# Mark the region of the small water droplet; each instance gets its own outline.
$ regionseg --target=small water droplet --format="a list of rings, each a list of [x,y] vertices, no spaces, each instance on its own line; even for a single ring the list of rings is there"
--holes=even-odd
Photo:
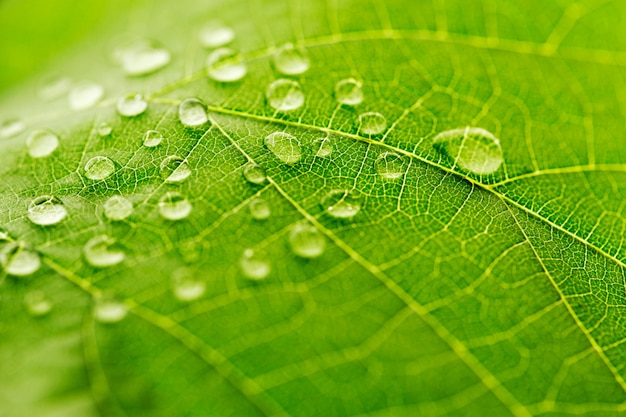
[[[90,239],[83,248],[83,253],[87,262],[94,267],[101,268],[113,266],[122,262],[125,258],[125,253],[120,249],[115,247],[116,243],[115,239],[106,235],[100,235]]]
[[[16,118],[12,118],[3,121],[0,125],[0,138],[8,138],[16,135],[24,131],[26,127],[24,123],[21,119]]]
[[[267,181],[267,177],[264,169],[260,166],[254,163],[249,163],[244,166],[243,171],[243,175],[246,180],[251,183],[259,185],[263,184]]]
[[[172,183],[181,182],[190,176],[191,170],[188,165],[184,158],[176,155],[166,157],[161,163],[160,166],[160,172],[163,179],[167,182]]]
[[[324,236],[316,227],[308,223],[296,223],[291,229],[288,239],[292,251],[296,256],[309,259],[315,258],[321,256],[324,251],[326,243]]]
[[[193,127],[202,125],[208,121],[207,107],[205,103],[198,99],[194,98],[187,98],[179,106],[179,118],[182,124],[189,127]]]
[[[176,298],[180,301],[187,302],[196,300],[204,295],[206,288],[206,284],[195,277],[192,271],[187,268],[180,268],[173,271],[171,279],[172,290]]]
[[[33,158],[43,158],[52,154],[57,148],[59,144],[59,140],[57,135],[48,130],[42,129],[37,129],[30,133],[26,140],[26,145],[29,155]]]
[[[269,262],[258,254],[252,249],[245,249],[239,261],[239,266],[241,271],[244,276],[252,280],[261,280],[267,277],[271,271],[271,267]]]
[[[104,95],[104,88],[100,85],[96,83],[88,81],[82,81],[74,86],[70,91],[68,96],[70,108],[74,110],[80,110],[92,107],[100,101]]]
[[[345,219],[354,217],[361,210],[362,202],[362,196],[357,191],[341,190],[332,190],[322,198],[321,204],[328,214],[333,217]]]
[[[29,249],[23,243],[12,242],[5,246],[0,253],[0,263],[7,274],[17,276],[24,276],[31,275],[39,269],[41,265],[41,261],[39,255],[35,252]]]
[[[341,80],[336,83],[334,91],[336,100],[341,104],[352,106],[355,106],[363,102],[363,98],[362,83],[358,81],[353,78],[350,78]]]
[[[386,118],[381,114],[377,112],[367,112],[359,115],[358,120],[359,132],[366,135],[377,135],[385,131],[387,124]]]
[[[133,210],[133,205],[131,201],[126,198],[122,196],[112,196],[104,203],[103,207],[105,216],[109,219],[113,221],[117,221],[124,220],[132,214]]]
[[[68,77],[57,76],[46,80],[45,79],[39,91],[39,95],[43,100],[50,101],[58,98],[68,93],[70,89],[72,84],[72,80]]]
[[[202,45],[208,48],[216,48],[227,44],[233,41],[235,37],[235,33],[233,29],[227,26],[223,22],[217,21],[211,21],[204,25],[199,32],[199,39]]]
[[[94,306],[94,316],[97,321],[101,323],[110,324],[119,322],[125,318],[128,313],[128,309],[124,303],[113,299],[98,299]]]
[[[66,217],[67,211],[60,200],[54,196],[46,195],[41,195],[32,200],[28,207],[28,218],[35,224],[44,226],[57,224]]]
[[[117,102],[116,108],[118,113],[122,116],[128,117],[132,117],[137,116],[141,114],[145,111],[147,107],[147,103],[141,94],[133,93],[120,97]]]
[[[258,196],[249,202],[249,209],[251,214],[254,219],[259,220],[264,220],[270,217],[271,213],[270,207],[266,200]]]
[[[393,152],[384,152],[377,157],[374,164],[376,172],[383,178],[387,180],[396,180],[402,177],[405,171],[405,161],[403,157],[397,153]]]
[[[266,146],[279,160],[288,165],[292,165],[300,161],[302,154],[299,139],[292,135],[284,132],[274,132],[266,137],[264,141]]]
[[[103,180],[109,177],[115,170],[115,165],[113,161],[107,157],[101,156],[95,156],[88,161],[85,165],[84,169],[85,173],[85,177],[92,180]]]
[[[112,132],[112,128],[109,124],[105,122],[101,122],[97,127],[96,130],[99,136],[104,137],[109,136]]]
[[[144,39],[134,41],[114,51],[114,56],[121,65],[125,75],[134,76],[146,75],[157,71],[169,64],[171,57],[169,51],[159,44],[153,41]]]
[[[53,303],[48,299],[42,291],[35,290],[27,293],[24,297],[23,301],[27,311],[31,316],[36,317],[41,317],[47,315],[51,311],[53,307]]]
[[[296,110],[303,105],[305,100],[304,94],[299,83],[293,80],[285,79],[279,79],[272,82],[268,87],[266,93],[266,97],[270,106],[276,110],[284,112]]]
[[[278,72],[288,75],[297,75],[306,72],[310,67],[310,60],[307,51],[303,48],[294,45],[288,42],[277,50],[273,57],[274,65]]]
[[[221,48],[214,51],[208,56],[206,65],[207,67],[208,75],[214,80],[222,82],[233,82],[241,79],[247,74],[247,67],[241,54],[229,48]]]
[[[503,162],[503,154],[499,139],[495,137],[492,133],[484,129],[475,127],[467,127],[465,128],[455,129],[442,132],[433,139],[433,146],[446,154],[455,161],[456,165],[463,169],[478,175],[486,175],[491,174],[498,170]]]
[[[162,142],[163,138],[162,134],[158,131],[154,130],[149,130],[144,134],[143,141],[143,145],[147,147],[156,147]]]
[[[9,233],[4,227],[0,227],[0,242],[9,240]]]
[[[314,140],[313,145],[314,149],[317,149],[316,156],[318,157],[325,158],[331,156],[334,147],[333,140],[329,137],[324,137]]]
[[[185,196],[178,192],[169,192],[160,197],[158,204],[159,212],[163,218],[170,220],[180,220],[185,218],[192,212],[192,205]]]

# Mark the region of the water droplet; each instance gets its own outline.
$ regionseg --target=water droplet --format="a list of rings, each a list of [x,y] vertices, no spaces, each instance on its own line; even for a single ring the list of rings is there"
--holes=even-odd
[[[115,170],[115,166],[114,162],[110,159],[106,157],[102,156],[95,156],[88,161],[85,165],[84,169],[85,175],[88,179],[95,180],[103,180],[109,177]]]
[[[229,48],[221,48],[212,52],[207,59],[207,67],[208,75],[214,80],[222,82],[233,82],[241,79],[247,74],[247,68],[242,56],[237,52]]]
[[[292,251],[296,256],[309,259],[319,257],[324,251],[326,242],[322,233],[314,226],[308,223],[296,223],[291,229],[288,239]]]
[[[24,123],[21,119],[12,118],[3,121],[0,125],[0,138],[8,138],[16,135],[24,131],[26,127]]]
[[[133,117],[141,114],[145,111],[147,107],[147,103],[141,94],[129,94],[119,98],[116,105],[117,111],[121,116],[129,117]]]
[[[184,158],[176,155],[166,157],[161,163],[160,166],[160,171],[161,175],[166,182],[172,183],[181,182],[190,176],[191,170],[186,162]]]
[[[279,160],[288,165],[292,165],[300,161],[302,154],[299,139],[290,134],[282,132],[274,132],[266,137],[264,142],[266,146]]]
[[[503,155],[499,139],[495,137],[492,133],[484,129],[475,127],[467,127],[465,128],[455,129],[446,131],[439,134],[433,139],[433,146],[444,152],[455,161],[456,165],[463,169],[478,175],[486,175],[491,174],[498,170],[503,161]]]
[[[45,80],[42,86],[39,91],[39,95],[43,100],[50,101],[58,98],[68,93],[70,89],[72,84],[71,78],[58,76]]]
[[[354,217],[361,210],[362,202],[362,197],[360,193],[347,190],[332,190],[322,198],[321,204],[329,215],[336,218],[341,218],[345,219]]]
[[[104,203],[103,207],[105,216],[109,219],[115,221],[119,221],[125,219],[131,215],[133,211],[133,203],[126,198],[122,196],[112,196]]]
[[[310,60],[307,51],[303,48],[295,46],[290,43],[288,43],[279,48],[273,57],[275,68],[281,73],[288,75],[295,75],[304,73],[310,68]]]
[[[163,47],[154,41],[146,40],[136,40],[118,49],[114,52],[114,56],[121,65],[125,74],[131,76],[137,76],[149,74],[157,71],[167,65],[171,59],[170,53]]]
[[[235,33],[233,29],[227,26],[223,22],[217,21],[213,21],[204,25],[199,32],[199,39],[202,45],[208,48],[216,48],[227,44],[233,41],[235,37]]]
[[[179,118],[182,124],[186,126],[193,127],[202,125],[208,121],[207,107],[206,107],[205,103],[198,99],[194,98],[187,98],[179,106]]]
[[[253,280],[261,280],[267,277],[271,270],[270,263],[262,257],[255,253],[254,249],[246,249],[243,253],[239,261],[239,267],[244,276]]]
[[[159,199],[158,205],[159,211],[162,217],[169,220],[180,220],[185,218],[192,212],[192,205],[185,196],[178,192],[168,192]]]
[[[206,289],[206,284],[196,278],[192,272],[187,268],[179,268],[174,271],[171,278],[172,284],[172,290],[176,298],[181,301],[187,302],[195,300],[203,296]]]
[[[249,182],[253,184],[261,185],[267,181],[267,177],[264,169],[260,166],[253,163],[249,163],[244,166],[243,171],[243,175],[245,179]]]
[[[362,83],[352,78],[351,78],[341,80],[336,83],[334,91],[336,100],[341,104],[352,106],[355,106],[363,102],[363,98]]]
[[[38,290],[29,292],[25,295],[23,301],[26,308],[29,314],[34,317],[40,317],[46,315],[51,311],[53,307],[53,303],[47,298],[43,292]]]
[[[382,177],[387,180],[396,180],[402,177],[405,171],[405,161],[403,157],[397,153],[393,152],[384,152],[377,157],[374,164],[376,172]]]
[[[143,145],[147,147],[156,147],[162,142],[163,138],[160,132],[155,130],[149,130],[144,134],[143,141]]]
[[[32,200],[28,207],[28,218],[35,224],[44,226],[57,224],[66,217],[67,211],[60,200],[58,198],[48,195],[41,195]]]
[[[325,158],[331,156],[333,149],[334,145],[333,144],[333,140],[329,137],[320,138],[315,140],[313,144],[314,149],[317,149],[316,156],[318,157]]]
[[[7,274],[17,276],[24,276],[31,275],[39,269],[41,265],[41,261],[39,255],[35,252],[25,247],[24,244],[13,242],[5,246],[0,254],[0,263]]]
[[[115,247],[116,241],[115,239],[106,235],[100,235],[90,239],[83,248],[83,253],[87,262],[94,267],[101,268],[113,266],[122,262],[125,258],[125,253],[120,249]]]
[[[5,241],[9,240],[9,233],[4,227],[0,227],[0,241]]]
[[[266,93],[266,97],[270,106],[274,108],[275,110],[285,112],[297,109],[304,104],[305,98],[304,94],[299,83],[295,81],[286,79],[279,79],[272,82],[268,87]]]
[[[367,112],[359,115],[358,120],[359,132],[366,135],[377,135],[385,131],[387,124],[386,118],[381,114],[377,112]]]
[[[100,85],[96,83],[88,81],[84,81],[75,85],[69,92],[69,104],[71,109],[76,110],[80,110],[92,107],[100,101],[104,95],[104,88]]]
[[[128,310],[125,304],[119,301],[111,299],[98,299],[94,306],[94,316],[97,321],[101,323],[110,324],[118,322],[122,320],[127,316]]]
[[[112,131],[112,127],[107,123],[105,122],[101,122],[97,127],[96,129],[99,136],[103,137],[108,136],[110,135]]]
[[[249,205],[249,209],[251,214],[254,219],[259,220],[264,220],[270,217],[271,213],[270,207],[266,200],[258,197],[250,201]]]
[[[43,129],[37,129],[30,133],[26,140],[26,145],[29,155],[33,158],[43,158],[52,154],[57,148],[59,144],[58,136],[50,131]]]

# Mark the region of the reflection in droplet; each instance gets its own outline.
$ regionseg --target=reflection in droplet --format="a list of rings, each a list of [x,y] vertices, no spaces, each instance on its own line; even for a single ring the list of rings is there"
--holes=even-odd
[[[241,79],[247,74],[247,66],[240,53],[229,48],[219,48],[211,53],[207,59],[207,71],[209,76],[216,81],[225,82],[233,82]]]
[[[179,106],[179,119],[183,125],[190,127],[194,127],[202,125],[208,121],[208,116],[206,104],[200,100],[195,98],[187,98]]]
[[[367,112],[359,115],[358,120],[359,132],[366,135],[376,135],[380,134],[386,130],[387,124],[386,118],[381,114],[377,112]]]
[[[178,300],[186,302],[196,300],[204,295],[206,288],[206,284],[197,277],[190,269],[182,267],[177,269],[172,273],[171,280],[173,294]]]
[[[171,59],[170,53],[161,45],[153,41],[152,40],[137,40],[118,48],[114,52],[114,57],[120,64],[125,74],[131,76],[146,75],[157,71],[167,65]]]
[[[363,98],[362,83],[358,81],[353,78],[350,78],[341,80],[336,83],[334,91],[336,100],[341,104],[352,106],[355,106],[363,102]]]
[[[292,135],[284,132],[274,132],[267,136],[264,141],[266,146],[279,160],[288,165],[292,165],[300,161],[302,153],[299,139]]]
[[[304,104],[305,98],[304,94],[299,83],[293,80],[285,79],[279,79],[272,82],[268,87],[266,91],[266,97],[269,105],[273,108],[278,111],[284,112],[296,110]]]
[[[227,44],[233,41],[235,37],[235,33],[233,29],[227,26],[223,22],[217,21],[212,21],[204,25],[199,32],[199,39],[202,45],[208,48],[216,48]]]
[[[141,114],[145,111],[147,107],[147,103],[144,99],[142,95],[137,93],[133,93],[120,97],[117,103],[116,108],[118,113],[122,116],[128,117],[132,117],[137,116]]]
[[[273,59],[275,68],[281,73],[288,75],[297,75],[306,72],[310,66],[310,60],[307,51],[303,48],[295,46],[290,43],[288,43],[279,48],[274,55]]]
[[[122,196],[112,196],[104,203],[103,207],[105,216],[109,219],[113,221],[119,221],[125,219],[131,215],[133,211],[133,203],[126,198]]]
[[[174,221],[186,218],[192,212],[192,205],[187,198],[178,192],[169,192],[160,197],[158,204],[159,212],[163,218]]]
[[[39,255],[34,251],[26,247],[23,243],[13,242],[6,245],[0,253],[0,263],[7,274],[17,276],[24,276],[31,275],[39,269],[41,265],[41,261]]]
[[[257,197],[249,202],[249,209],[252,217],[257,220],[264,220],[270,217],[271,213],[270,207],[267,201],[261,197]]]
[[[119,248],[116,247],[116,240],[110,236],[104,235],[99,235],[89,240],[83,248],[83,253],[88,263],[93,266],[99,268],[109,267],[121,263],[125,258],[125,252]]]
[[[241,271],[244,276],[252,280],[261,280],[265,278],[269,275],[271,268],[270,263],[264,258],[259,255],[252,249],[246,249],[243,253],[239,261],[239,266]]]
[[[383,178],[387,180],[395,180],[401,178],[404,174],[406,168],[404,158],[396,152],[384,152],[378,156],[374,163],[376,172]]]
[[[243,171],[243,175],[245,179],[249,182],[253,184],[261,185],[267,181],[267,177],[264,169],[260,166],[253,163],[249,163],[244,166]]]
[[[302,222],[294,225],[291,229],[288,239],[292,252],[299,257],[310,259],[321,256],[324,251],[326,242],[324,237],[320,231],[311,224]]]
[[[362,197],[359,192],[341,189],[336,190],[333,190],[328,193],[322,198],[321,205],[330,216],[337,218],[347,219],[355,216],[361,210],[362,204]]]
[[[446,154],[455,161],[457,166],[472,173],[479,175],[486,175],[491,174],[498,170],[503,162],[503,154],[499,139],[495,137],[492,133],[484,129],[476,127],[467,127],[465,128],[455,129],[442,132],[433,139],[433,146]]]
[[[57,224],[67,216],[67,211],[60,199],[49,195],[41,195],[32,200],[28,207],[28,219],[35,224],[45,226]]]
[[[150,148],[152,147],[156,147],[157,146],[162,142],[163,138],[162,134],[158,131],[154,130],[149,130],[144,134],[143,141],[143,145]]]
[[[109,177],[115,170],[115,165],[113,161],[107,157],[103,156],[96,156],[87,161],[84,168],[85,173],[85,177],[92,180],[103,180]]]
[[[53,307],[53,303],[48,299],[42,291],[36,290],[27,293],[24,297],[23,301],[27,311],[31,316],[36,317],[41,317],[47,315],[51,311]]]
[[[52,154],[57,148],[59,144],[58,136],[50,131],[45,129],[37,129],[30,133],[26,140],[26,145],[29,155],[33,158],[43,158]]]
[[[92,107],[100,101],[104,95],[104,88],[99,84],[89,81],[82,81],[74,86],[70,91],[68,96],[70,108],[74,110],[80,110]]]
[[[172,183],[181,182],[190,176],[191,170],[188,165],[184,158],[176,155],[172,155],[167,157],[161,162],[160,167],[160,172],[163,179],[167,182]]]

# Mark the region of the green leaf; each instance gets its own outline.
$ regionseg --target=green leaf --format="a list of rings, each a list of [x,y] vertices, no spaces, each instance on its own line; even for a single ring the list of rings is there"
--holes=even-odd
[[[1,141],[0,223],[8,233],[0,248],[4,265],[0,290],[0,413],[1,417],[44,416],[449,416],[616,416],[626,411],[625,288],[626,169],[624,154],[626,37],[621,24],[626,18],[626,3],[618,1],[387,1],[184,1],[138,2],[102,16],[92,33],[32,79],[4,93],[0,106],[0,121],[19,117],[28,128]],[[241,52],[248,72],[239,82],[218,82],[206,76],[207,49],[200,44],[197,31],[216,18],[235,30],[231,47]],[[172,54],[169,65],[143,76],[127,76],[110,54],[130,39],[152,39]],[[89,80],[104,87],[105,98],[92,108],[71,109],[65,94],[47,101],[37,94],[43,84],[66,77],[75,84]],[[305,105],[291,111],[276,111],[265,96],[268,85],[280,77],[300,82]],[[299,75],[279,75],[273,56],[288,42],[306,50],[311,68]],[[182,125],[177,106],[195,96],[208,104],[208,122],[194,128]],[[363,103],[340,106],[335,83],[351,78],[363,83]],[[139,116],[123,117],[116,112],[117,98],[140,92],[149,104]],[[381,134],[359,128],[360,115],[371,112],[385,116]],[[481,128],[473,143],[468,132],[432,146],[440,133],[468,127]],[[59,138],[55,150],[49,139],[26,146],[27,139],[36,129],[47,129]],[[243,175],[250,163],[261,166],[268,177],[250,181]],[[143,146],[145,132],[156,129],[164,139],[156,147]],[[80,17],[67,20],[68,33],[79,34]],[[168,177],[182,159],[191,173]],[[38,260],[42,265],[32,274],[17,277]],[[109,136],[97,133],[103,121],[112,127]],[[379,131],[381,119],[370,119],[368,130]],[[502,165],[475,159],[501,156]],[[3,36],[0,45],[5,50],[16,41]],[[36,208],[28,208],[35,197],[47,195]],[[46,14],[39,18],[22,24],[35,28]]]

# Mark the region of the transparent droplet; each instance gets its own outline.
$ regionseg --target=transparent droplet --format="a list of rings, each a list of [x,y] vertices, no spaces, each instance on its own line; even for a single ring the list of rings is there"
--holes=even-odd
[[[85,165],[84,169],[85,173],[85,177],[92,180],[103,180],[107,178],[114,173],[115,169],[115,165],[113,161],[107,157],[103,156],[95,156],[88,161]]]
[[[156,147],[162,142],[163,138],[162,134],[158,131],[154,130],[149,130],[144,134],[143,141],[143,145],[147,147]]]
[[[84,81],[75,85],[70,91],[68,96],[70,108],[76,110],[80,110],[92,107],[100,101],[104,95],[104,88],[99,84],[88,81]]]
[[[57,224],[65,218],[68,213],[60,199],[49,195],[41,195],[32,200],[28,207],[28,219],[35,224],[44,226]]]
[[[149,74],[157,71],[165,66],[170,62],[171,58],[169,51],[159,44],[150,40],[136,40],[121,47],[115,50],[114,56],[121,66],[125,74],[131,76],[136,76]]]
[[[37,129],[30,133],[26,140],[26,145],[29,155],[33,158],[43,158],[52,154],[57,148],[59,144],[59,140],[57,135],[48,130],[42,129]]]
[[[279,160],[288,165],[292,165],[300,161],[302,154],[300,143],[297,137],[284,132],[274,132],[266,137],[264,141],[266,146]]]
[[[171,278],[172,290],[176,298],[181,301],[187,302],[195,300],[203,296],[206,289],[206,284],[195,276],[192,271],[187,268],[179,268],[174,271]]]
[[[336,83],[334,91],[336,100],[341,104],[355,106],[363,102],[363,98],[362,83],[358,81],[353,78],[349,78],[341,80]]]
[[[305,98],[304,94],[299,83],[293,80],[285,79],[279,79],[272,82],[268,87],[266,93],[266,97],[269,104],[274,110],[285,112],[294,110],[299,108],[304,104]]]
[[[400,154],[393,152],[385,152],[380,154],[375,161],[374,166],[377,173],[383,178],[387,180],[397,180],[403,176],[406,168],[405,165],[405,160]]]
[[[321,232],[314,226],[308,223],[296,223],[291,229],[288,239],[292,252],[299,257],[310,259],[321,256],[324,251],[326,243],[325,238]]]
[[[386,118],[381,114],[377,112],[367,112],[359,115],[358,120],[359,132],[366,135],[377,135],[385,131],[387,124]]]
[[[503,154],[499,139],[495,137],[492,133],[484,129],[476,127],[467,127],[465,128],[455,129],[446,131],[439,134],[433,139],[433,146],[446,154],[455,161],[455,164],[461,168],[477,175],[486,175],[491,174],[498,170],[503,162]]]
[[[129,117],[133,117],[141,114],[145,111],[147,107],[147,103],[141,94],[129,94],[119,98],[117,102],[116,108],[118,113],[122,116]]]
[[[253,184],[261,185],[267,181],[267,177],[264,169],[260,166],[253,163],[249,163],[244,166],[243,171],[243,175],[245,179],[249,182]]]
[[[0,242],[9,240],[9,233],[4,227],[0,227]]]
[[[12,119],[7,119],[0,123],[0,138],[8,138],[16,135],[24,131],[26,127],[24,122],[20,119],[16,118],[10,118]]]
[[[125,219],[131,215],[133,211],[133,205],[131,201],[126,198],[122,196],[112,196],[104,203],[103,207],[105,216],[109,219],[115,221],[119,221]]]
[[[192,212],[192,205],[185,196],[178,192],[168,192],[159,199],[158,206],[160,215],[164,218],[170,220],[180,220],[185,218]]]
[[[325,137],[317,139],[313,142],[313,147],[317,150],[315,155],[318,157],[325,158],[331,156],[334,147],[333,140],[329,137]]]
[[[239,266],[241,271],[244,276],[252,280],[261,280],[267,277],[271,270],[270,263],[264,258],[259,255],[252,249],[246,249],[243,253],[239,261]]]
[[[166,157],[161,163],[160,166],[160,172],[163,179],[167,182],[172,183],[181,182],[190,176],[191,170],[188,165],[184,158],[176,155]]]
[[[93,267],[102,268],[116,265],[122,262],[125,258],[125,252],[119,248],[116,247],[116,240],[110,236],[104,235],[100,235],[90,239],[83,248],[83,253],[87,262]]]
[[[202,125],[208,121],[207,106],[201,100],[194,98],[187,98],[179,106],[179,118],[182,124],[186,126],[193,127]]]
[[[279,48],[273,56],[274,66],[278,72],[288,75],[297,75],[306,72],[310,67],[310,60],[307,51],[303,48],[294,45],[290,43],[288,43]]]
[[[112,128],[109,124],[105,122],[101,122],[97,127],[96,129],[99,136],[103,137],[108,136],[112,133]]]
[[[233,41],[235,37],[235,33],[233,29],[227,26],[223,22],[217,21],[211,21],[204,25],[199,32],[199,39],[202,45],[208,48],[216,48],[227,44]]]
[[[94,316],[97,321],[101,323],[110,324],[119,322],[125,318],[128,313],[128,309],[124,303],[113,299],[98,299],[94,306]]]
[[[332,217],[345,219],[354,217],[361,210],[362,202],[362,198],[361,194],[355,191],[343,190],[332,190],[322,198],[321,204],[327,213]]]
[[[24,297],[23,301],[27,311],[31,316],[36,317],[40,317],[46,315],[51,311],[53,307],[53,303],[48,299],[42,291],[35,290],[27,293]]]
[[[72,84],[72,80],[68,77],[58,76],[45,80],[42,85],[39,91],[39,95],[43,100],[50,101],[58,98],[63,96],[68,93],[70,89]]]
[[[250,201],[249,205],[249,209],[252,217],[257,220],[264,220],[270,217],[271,213],[270,207],[267,201],[261,197],[257,197]]]
[[[233,82],[241,79],[247,74],[247,67],[241,54],[229,48],[221,48],[214,51],[208,56],[206,65],[207,67],[208,75],[214,80],[222,82]]]
[[[0,253],[0,263],[7,274],[17,276],[24,276],[31,275],[39,269],[41,265],[41,261],[39,255],[35,252],[29,249],[23,243],[12,242],[5,246]]]

